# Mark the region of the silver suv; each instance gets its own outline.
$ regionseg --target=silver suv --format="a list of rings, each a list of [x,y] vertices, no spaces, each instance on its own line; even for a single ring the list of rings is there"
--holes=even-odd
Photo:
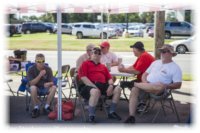
[[[92,23],[78,23],[74,24],[72,31],[72,35],[78,36],[76,37],[79,39],[80,39],[84,37],[90,37],[88,36],[96,37],[100,37],[101,39],[102,35],[105,40],[108,37],[116,36],[116,34],[114,30],[105,30],[101,28],[103,27],[94,24]]]
[[[173,36],[189,36],[193,34],[193,27],[190,23],[186,22],[182,21],[184,22],[165,22],[165,37],[166,39],[170,39],[172,35]]]
[[[165,39],[170,39],[172,35],[173,36],[189,36],[193,35],[194,31],[194,29],[192,25],[189,23],[184,21],[182,22],[165,22]],[[153,26],[150,30],[149,28],[148,35],[152,37],[154,36],[154,28]]]

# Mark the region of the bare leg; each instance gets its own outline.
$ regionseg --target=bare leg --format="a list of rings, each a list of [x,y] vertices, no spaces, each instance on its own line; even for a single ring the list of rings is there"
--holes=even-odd
[[[151,83],[135,83],[134,86],[143,90],[147,92],[155,93],[156,94],[164,90],[165,89],[163,84],[159,83],[153,83],[155,84]]]
[[[139,92],[140,91],[139,88],[135,87],[133,87],[131,91],[130,97],[129,100],[129,115],[131,116],[135,116],[136,108],[138,100]]]
[[[93,107],[97,105],[100,95],[100,91],[97,89],[91,89],[90,92],[89,105]]]
[[[49,94],[48,94],[46,103],[49,105],[50,105],[50,104],[53,99],[55,95],[56,90],[56,86],[51,86],[53,87],[49,88]]]
[[[39,89],[35,86],[31,86],[30,88],[31,92],[29,93],[31,93],[31,97],[33,104],[33,106],[39,105],[40,103],[40,102],[37,97],[37,89]]]
[[[113,96],[112,101],[114,103],[118,103],[119,99],[120,99],[121,91],[122,89],[118,86],[117,85],[113,92]]]

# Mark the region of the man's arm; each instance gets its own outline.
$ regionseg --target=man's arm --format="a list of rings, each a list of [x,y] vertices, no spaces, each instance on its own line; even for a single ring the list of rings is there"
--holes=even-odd
[[[142,78],[141,79],[143,83],[148,83],[147,78],[148,74],[149,73],[145,72],[142,74]]]
[[[40,71],[39,75],[28,83],[31,85],[36,85],[38,83],[42,76],[43,76],[47,73],[45,72],[47,71],[44,70]]]
[[[174,82],[176,83],[166,84],[166,87],[164,88],[171,89],[177,89],[181,88],[182,82]]]
[[[95,87],[93,88],[97,88],[95,84],[94,84],[85,76],[83,77],[81,77],[81,79],[85,85]]]
[[[118,64],[118,61],[114,61],[116,62],[112,62],[111,65],[112,66],[118,66],[119,62]]]
[[[129,73],[137,75],[139,75],[141,72],[134,69],[133,66],[130,66],[126,68],[125,67],[121,67],[121,69],[119,66],[118,70],[121,72]]]

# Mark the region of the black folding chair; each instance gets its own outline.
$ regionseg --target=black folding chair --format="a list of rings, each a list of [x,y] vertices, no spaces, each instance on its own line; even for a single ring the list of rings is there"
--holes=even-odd
[[[161,111],[163,111],[165,116],[166,116],[166,112],[165,109],[167,108],[172,110],[175,114],[177,118],[177,121],[180,122],[180,118],[176,108],[176,105],[175,105],[172,93],[172,90],[170,89],[164,89],[166,90],[161,93],[162,94],[156,94],[158,95],[151,93],[149,95],[150,99],[147,101],[146,106],[147,107],[149,107],[148,111],[146,110],[148,109],[143,110],[146,112],[142,112],[141,115],[142,115],[147,112],[153,109],[157,103],[158,105],[159,103],[158,109],[151,122],[154,123],[156,120]],[[166,103],[168,102],[169,104],[167,105]]]
[[[85,122],[87,122],[86,114],[84,106],[85,104],[84,105],[84,100],[80,94],[78,88],[81,83],[82,82],[78,80],[78,76],[76,72],[74,75],[74,84],[76,92],[75,104],[75,108],[74,111],[76,108],[77,100],[78,98],[78,103],[80,104],[81,112],[82,121]],[[105,113],[108,118],[107,106],[108,107],[106,103],[106,99],[107,97],[103,95],[99,98],[99,101],[97,105],[97,109],[99,106],[99,108],[102,112],[103,109]]]

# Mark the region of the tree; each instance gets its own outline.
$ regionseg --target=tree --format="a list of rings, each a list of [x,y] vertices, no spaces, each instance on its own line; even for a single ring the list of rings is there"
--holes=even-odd
[[[55,22],[54,19],[53,15],[51,13],[47,13],[43,15],[38,18],[37,20],[41,20],[43,22],[53,22],[51,23]]]
[[[27,16],[22,16],[22,21],[26,21],[24,22],[29,21],[29,17]]]
[[[174,22],[178,21],[176,17],[175,12],[171,12],[167,14],[167,16],[166,21],[170,21]]]
[[[145,12],[140,15],[140,19],[141,21],[139,22],[146,23],[153,23],[154,21],[154,12]]]
[[[39,19],[38,20],[37,16],[33,15],[29,17],[30,21],[38,21]]]
[[[129,22],[140,22],[140,20],[139,13],[129,13],[128,16]]]

